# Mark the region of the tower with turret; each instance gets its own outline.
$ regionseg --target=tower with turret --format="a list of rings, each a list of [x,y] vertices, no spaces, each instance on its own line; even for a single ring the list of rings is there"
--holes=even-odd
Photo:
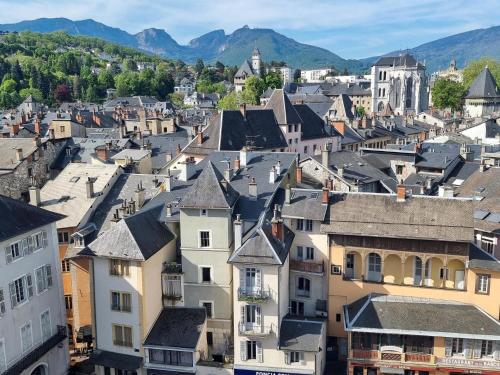
[[[260,76],[261,76],[262,62],[261,58],[261,54],[258,48],[256,47],[255,47],[252,54],[252,69],[255,75]]]

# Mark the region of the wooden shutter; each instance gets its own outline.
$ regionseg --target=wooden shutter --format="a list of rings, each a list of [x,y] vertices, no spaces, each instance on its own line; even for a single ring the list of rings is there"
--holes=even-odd
[[[240,342],[240,357],[242,361],[247,361],[247,341],[243,340],[241,341]]]
[[[240,270],[240,290],[243,291],[246,289],[246,270],[247,269],[243,268],[241,269]]]
[[[28,254],[29,254],[33,253],[34,247],[34,245],[33,236],[29,236],[27,239],[28,245]]]
[[[0,288],[0,315],[2,315],[4,314],[6,310],[5,305],[4,293],[2,288]],[[1,350],[0,353],[1,355]]]
[[[35,270],[35,274],[37,290],[37,294],[40,294],[45,288],[44,289],[45,284],[44,277],[43,267],[41,267]]]
[[[475,358],[476,359],[481,358],[481,351],[482,341],[480,340],[474,340],[473,343],[473,358]]]
[[[8,245],[5,249],[6,263],[8,264],[12,262],[13,258],[12,257],[12,253],[10,245],[9,247]]]
[[[305,365],[306,364],[305,357],[305,353],[303,352],[301,352],[299,353],[301,365]]]
[[[48,245],[48,238],[47,233],[46,231],[42,231],[42,243],[43,247],[47,247]]]
[[[261,312],[261,308],[260,306],[256,306],[256,324],[262,328],[262,321]]]
[[[23,239],[21,242],[21,248],[22,248],[21,252],[24,256],[25,255],[29,254],[29,248],[27,239]]]
[[[284,352],[285,362],[286,365],[290,365],[291,361],[290,363],[290,353],[288,352]]]
[[[9,282],[9,290],[11,302],[11,307],[13,308],[15,307],[17,303],[16,290],[15,286],[15,282],[11,282],[10,284]]]
[[[500,361],[500,341],[494,341],[493,344],[493,356],[496,361]]]
[[[468,339],[464,339],[464,356],[469,359],[471,359],[473,355],[473,350],[474,340]]]
[[[256,286],[258,290],[262,290],[262,283],[261,270],[256,268],[255,273]]]
[[[53,285],[53,281],[51,269],[51,265],[49,264],[45,266],[45,271],[47,284],[47,288],[49,288]]]
[[[32,298],[34,293],[33,288],[33,283],[32,276],[31,274],[27,274],[26,277],[26,281],[28,294],[28,298]]]
[[[257,341],[256,344],[256,357],[258,362],[261,363],[263,362],[263,350],[261,341]]]
[[[446,357],[450,357],[452,354],[452,342],[453,344],[452,338],[447,337],[446,339],[445,337],[445,355]]]
[[[241,323],[239,324],[245,324],[246,322],[246,305],[241,305],[240,315]]]

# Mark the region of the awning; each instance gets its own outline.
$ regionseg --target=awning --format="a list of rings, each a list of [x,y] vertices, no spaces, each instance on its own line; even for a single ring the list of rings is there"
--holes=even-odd
[[[103,366],[118,369],[132,371],[136,370],[140,368],[142,364],[142,357],[135,356],[106,351],[96,351],[90,355],[90,361],[91,364]]]
[[[405,371],[404,369],[394,368],[380,367],[380,372],[383,374],[395,374],[404,375]]]

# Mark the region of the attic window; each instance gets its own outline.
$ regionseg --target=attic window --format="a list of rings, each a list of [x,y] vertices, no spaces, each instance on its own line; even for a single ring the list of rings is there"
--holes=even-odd
[[[317,199],[319,195],[320,194],[316,192],[312,192],[310,198],[313,199]]]
[[[81,178],[77,176],[75,176],[71,178],[70,181],[70,182],[74,183],[79,182],[77,181]]]

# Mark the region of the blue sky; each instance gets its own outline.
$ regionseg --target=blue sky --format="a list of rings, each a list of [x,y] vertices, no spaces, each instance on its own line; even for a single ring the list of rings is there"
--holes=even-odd
[[[500,25],[500,0],[410,0],[406,1],[382,0],[216,0],[209,1],[195,0],[56,0],[0,0],[1,24],[42,17],[64,17],[75,19],[93,18],[110,26],[118,27],[132,33],[151,27],[163,28],[180,43],[186,43],[193,38],[215,29],[224,29],[227,34],[242,26],[271,28],[299,41],[326,48],[345,58],[361,58],[415,46],[438,38],[473,29]]]

